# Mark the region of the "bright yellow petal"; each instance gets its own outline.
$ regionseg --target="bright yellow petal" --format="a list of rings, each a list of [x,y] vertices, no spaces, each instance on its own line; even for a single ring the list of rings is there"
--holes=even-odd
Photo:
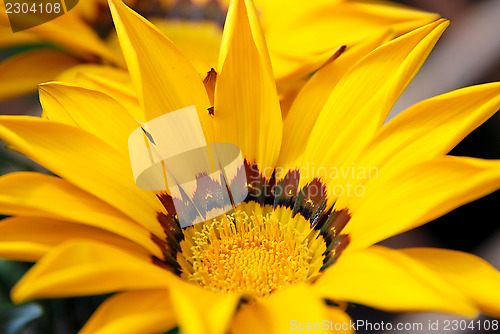
[[[329,328],[330,330],[334,329],[338,332],[355,334],[355,331],[351,324],[353,322],[351,318],[348,314],[338,307],[328,307],[327,311],[329,315],[328,316],[328,320],[330,321]]]
[[[104,301],[98,309],[86,323],[79,334],[104,334],[115,333],[126,334],[149,333],[162,333],[175,326],[176,321],[169,296],[166,290],[149,290],[145,291],[133,291],[116,294]]]
[[[81,128],[92,133],[114,148],[121,154],[128,158],[128,136],[140,125],[132,117],[123,106],[109,96],[98,91],[86,89],[73,85],[56,82],[49,83],[40,85],[40,101],[43,107],[45,114],[51,119],[57,120],[70,118]]]
[[[122,249],[127,249],[134,252],[147,254],[146,250],[142,249],[136,244],[117,235],[101,229],[89,226],[51,219],[34,217],[11,217],[0,221],[0,255],[5,258],[22,261],[35,261],[39,259],[53,248],[68,240],[75,239],[87,239],[115,246]]]
[[[140,189],[134,183],[129,159],[119,154],[107,144],[91,134],[73,126],[28,116],[2,116],[0,120],[0,137],[19,151],[68,181],[115,207],[158,236],[162,236],[163,232],[156,218],[156,214],[164,209],[154,193]]]
[[[444,280],[461,291],[484,313],[496,317],[500,317],[500,272],[482,259],[471,254],[451,250],[430,248],[413,248],[400,250],[401,253],[413,259],[437,274]]]
[[[338,57],[324,66],[309,79],[295,99],[285,119],[283,130],[283,141],[280,153],[279,166],[285,166],[296,167],[297,160],[306,148],[307,142],[317,118],[321,111],[325,103],[339,81],[347,71],[353,64],[387,40],[392,34],[388,31],[382,33],[369,38],[353,47],[349,48]],[[276,178],[280,178],[279,174]]]
[[[463,157],[446,156],[421,163],[393,174],[381,174],[379,179],[374,178],[365,184],[364,195],[350,197],[348,207],[353,216],[343,231],[350,235],[351,242],[346,252],[368,246],[389,237],[421,225],[446,213],[457,207],[490,193],[500,187],[500,160],[486,160]],[[338,201],[338,208],[344,207],[342,203]]]
[[[89,64],[82,64],[71,68],[57,77],[57,81],[75,84],[82,87],[102,92],[108,95],[124,106],[133,118],[142,122],[146,122],[145,112],[140,105],[137,95],[132,83],[129,73],[125,70],[109,66]]]
[[[330,315],[327,307],[323,299],[304,283],[287,288],[280,289],[267,298],[262,299],[242,306],[236,315],[232,324],[232,333],[237,334],[266,333],[274,333],[278,334],[287,333],[293,333],[300,329],[309,332],[318,333],[323,332],[321,329],[316,331],[312,330],[308,330],[300,325],[318,323],[322,324],[325,319],[328,320]]]
[[[0,223],[0,256],[7,259],[19,261],[35,261],[47,253],[52,248],[53,244],[51,241],[57,238],[57,234],[52,240],[46,240],[42,237],[39,239],[37,235],[34,239],[30,234],[30,230],[25,231],[25,222],[29,223],[31,218],[19,217],[4,218]],[[33,218],[34,222],[43,226],[44,220],[51,221],[43,218]]]
[[[57,50],[43,49],[39,50],[29,51],[9,58],[0,64],[0,100],[11,98],[35,91],[39,83],[52,80],[60,73],[70,67],[77,65],[79,62],[76,58]]]
[[[130,249],[126,251],[101,243],[82,240],[71,240],[56,247],[34,265],[20,280],[11,292],[11,298],[16,304],[32,299],[101,294],[119,291],[157,289],[167,288],[169,283],[178,279],[175,275],[153,264],[150,256],[134,252]]]
[[[331,52],[342,45],[352,46],[372,34],[378,34],[387,29],[391,29],[398,35],[402,34],[438,19],[438,15],[419,11],[382,1],[328,1],[257,1],[256,5],[262,13],[262,22],[269,47],[274,70],[278,81],[301,69],[305,60],[327,51]]]
[[[258,162],[266,177],[270,177],[273,169],[265,167],[274,167],[278,156],[281,143],[282,129],[282,121],[279,103],[267,49],[253,4],[247,0],[239,0],[231,3],[228,13],[219,60],[219,74],[216,85],[215,94],[215,114],[213,118],[216,142],[228,142],[238,145],[241,149],[245,158],[250,162]]]
[[[186,334],[222,334],[227,333],[230,321],[236,310],[240,295],[235,293],[226,294],[210,291],[201,287],[185,282],[179,282],[179,285],[174,289],[170,289],[170,294],[181,331]]]
[[[303,158],[310,163],[314,162],[316,166],[335,166],[340,167],[346,164],[351,164],[350,159],[363,148],[381,126],[394,103],[409,83],[448,24],[446,20],[440,20],[400,37],[376,49],[361,60],[349,70],[335,88],[328,99],[313,128]],[[307,183],[311,178],[301,178],[301,184]],[[338,183],[338,180],[326,180],[327,183],[332,182]],[[332,202],[335,196],[330,196]],[[326,179],[327,175],[320,175]]]
[[[52,176],[29,172],[10,173],[0,178],[0,212],[10,215],[18,215],[47,218],[59,220],[66,220],[87,225],[106,230],[128,239],[142,246],[156,256],[161,256],[161,252],[152,240],[149,232],[138,224],[127,217],[121,212],[115,209],[106,203],[62,179]]]
[[[472,317],[477,315],[477,310],[462,293],[459,289],[445,281],[441,277],[418,262],[398,251],[378,246],[374,246],[366,249],[341,255],[336,263],[324,272],[317,282],[312,285],[315,291],[325,297],[335,300],[353,302],[389,311],[419,311],[430,310],[457,313]]]
[[[205,77],[207,72],[212,68],[216,68],[218,60],[219,52],[222,36],[222,29],[215,22],[205,21],[198,22],[177,20],[152,20],[153,24],[168,37],[193,65],[201,76]]]
[[[145,111],[148,119],[153,119],[166,113],[190,106],[195,105],[201,120],[208,118],[207,108],[210,107],[207,95],[200,76],[194,68],[176,47],[154,26],[129,8],[119,0],[110,0],[109,3],[120,43],[127,65],[138,95],[139,100]]]
[[[376,166],[382,173],[382,168],[394,170],[399,170],[423,160],[446,154],[467,135],[493,115],[500,107],[500,83],[487,84],[469,87],[438,96],[419,103],[400,114],[385,125],[373,140],[360,154],[360,166]]]

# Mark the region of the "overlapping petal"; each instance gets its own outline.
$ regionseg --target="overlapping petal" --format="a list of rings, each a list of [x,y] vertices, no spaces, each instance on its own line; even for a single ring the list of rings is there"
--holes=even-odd
[[[282,122],[281,113],[267,48],[253,4],[248,0],[239,0],[232,2],[228,12],[219,59],[218,76],[215,91],[215,113],[213,120],[216,141],[229,142],[238,145],[241,149],[245,158],[251,162],[257,161],[266,177],[270,177],[278,157],[282,134]]]
[[[40,101],[43,107],[45,113],[50,119],[57,120],[62,120],[66,123],[72,123],[85,130],[95,135],[114,148],[121,154],[128,158],[128,137],[139,125],[125,108],[111,97],[98,91],[87,89],[74,85],[57,82],[53,82],[40,85]]]
[[[353,47],[348,48],[336,58],[327,63],[310,78],[298,94],[294,99],[290,109],[286,116],[283,127],[283,140],[280,152],[279,166],[295,167],[298,163],[300,157],[303,153],[306,147],[308,140],[317,118],[329,96],[330,96],[340,80],[349,69],[354,64],[367,54],[388,40],[391,35],[391,31],[384,31],[384,32],[369,38]],[[280,178],[281,174],[276,176]]]
[[[61,51],[49,49],[43,49],[36,51],[31,51],[20,54],[10,58],[0,64],[0,100],[4,100],[34,91],[39,83],[53,79],[59,74],[66,69],[79,64],[78,60]]]
[[[341,167],[345,164],[350,164],[350,157],[355,157],[364,146],[371,140],[375,133],[381,126],[394,103],[409,83],[448,24],[446,20],[440,20],[411,32],[385,44],[369,54],[352,67],[336,87],[326,102],[312,130],[303,158],[303,162],[314,162],[316,166],[334,166]],[[339,182],[323,176],[326,182]],[[303,178],[300,183],[306,184],[311,179]]]
[[[422,265],[428,268],[440,276],[444,280],[467,296],[477,307],[481,312],[496,317],[500,317],[500,306],[498,302],[500,299],[500,273],[492,266],[482,259],[474,255],[462,252],[444,249],[428,248],[410,248],[400,250],[401,253]]]
[[[207,108],[210,107],[207,95],[200,76],[195,69],[170,40],[163,35],[160,31],[149,22],[129,8],[121,0],[110,0],[110,6],[121,47],[126,60],[128,69],[135,87],[139,100],[146,113],[146,117],[150,120],[169,112],[193,105],[196,106],[202,125],[206,126],[206,120],[208,116]]]
[[[57,81],[73,84],[89,89],[98,91],[108,95],[124,106],[133,118],[141,122],[146,122],[146,116],[144,111],[140,104],[129,74],[126,70],[109,66],[88,64],[82,64],[71,68],[57,77]]]
[[[313,286],[316,293],[335,300],[342,300],[359,303],[373,307],[390,311],[417,311],[430,310],[457,313],[471,317],[476,316],[478,311],[463,292],[418,261],[398,251],[378,246],[374,246],[366,249],[342,255],[335,264],[326,271]]]
[[[146,290],[144,291],[129,291],[116,294],[105,301],[92,316],[79,333],[80,334],[96,334],[119,333],[126,334],[149,333],[162,333],[166,330],[175,326],[176,320],[173,307],[170,301],[169,295],[166,290]]]
[[[14,302],[21,303],[27,300],[48,297],[58,297],[100,294],[128,290],[146,290],[167,288],[171,282],[177,279],[173,274],[153,264],[149,255],[135,252],[130,249],[124,250],[95,241],[77,240],[72,240],[56,247],[40,260],[26,273],[12,290],[11,297]]]
[[[133,178],[129,160],[94,135],[76,127],[33,117],[21,116],[5,116],[0,119],[0,137],[21,152],[70,182],[115,207],[155,234],[160,236],[164,234],[156,218],[156,213],[164,210],[154,193],[143,190],[136,186]]]
[[[101,229],[87,225],[72,223],[53,219],[33,217],[12,217],[1,220],[0,224],[0,255],[5,258],[23,261],[36,261],[46,254],[52,249],[67,241],[75,239],[84,239],[91,240],[140,253],[149,254],[146,250],[128,240],[117,235]]]
[[[225,294],[210,291],[186,282],[179,281],[174,289],[170,289],[170,295],[176,314],[177,319],[182,332],[188,334],[222,334],[227,333],[230,321],[236,311],[238,303],[240,299],[240,295],[235,293],[231,294]]]
[[[419,226],[446,213],[459,206],[483,196],[497,189],[500,185],[500,160],[487,160],[463,157],[444,156],[439,158],[425,161],[393,174],[381,174],[379,178],[374,178],[365,184],[363,196],[351,196],[349,202],[349,209],[353,216],[343,232],[350,235],[351,239],[347,252],[368,246],[389,237]],[[339,202],[338,208],[343,207]]]
[[[82,190],[66,181],[56,177],[32,172],[10,173],[0,178],[0,212],[4,214],[26,216],[36,218],[47,218],[59,221],[62,220],[91,226],[108,231],[128,239],[142,246],[153,254],[160,257],[161,253],[157,246],[152,242],[150,232],[107,203]],[[67,230],[72,226],[76,229],[84,229],[78,225],[68,223]],[[50,229],[43,233],[50,234],[54,229]],[[43,231],[41,226],[36,230]],[[23,218],[28,222],[30,218]]]
[[[471,132],[493,115],[500,107],[500,83],[492,83],[464,88],[423,101],[413,106],[401,113],[384,126],[370,143],[360,154],[358,163],[362,166],[375,166],[381,171],[384,167],[384,173],[397,171],[426,159],[430,159],[447,153]]]
[[[232,333],[237,334],[266,333],[289,333],[300,329],[306,331],[305,324],[312,324],[316,323],[323,324],[325,320],[338,322],[342,323],[349,322],[349,317],[341,311],[332,314],[324,301],[317,296],[311,289],[304,285],[297,285],[277,291],[267,298],[255,303],[251,303],[242,306],[236,315],[232,324]],[[310,329],[306,332],[321,332],[321,329],[315,331]],[[350,332],[348,330],[339,332]]]
[[[256,1],[256,5],[262,12],[262,22],[270,50],[276,77],[280,82],[300,72],[304,62],[326,51],[332,52],[341,45],[353,46],[372,34],[377,34],[389,28],[399,35],[431,22],[439,18],[437,14],[428,13],[386,2],[364,1],[311,1],[307,2],[299,1]]]

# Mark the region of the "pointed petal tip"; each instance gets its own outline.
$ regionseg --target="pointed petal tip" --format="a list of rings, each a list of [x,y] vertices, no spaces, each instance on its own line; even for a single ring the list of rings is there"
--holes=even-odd
[[[241,0],[236,0],[231,3],[227,16],[219,59],[218,76],[214,94],[215,112],[216,117],[220,116],[214,126],[218,128],[216,141],[223,141],[238,145],[241,149],[244,157],[249,161],[257,161],[264,171],[266,179],[271,177],[270,167],[274,167],[277,160],[282,134],[282,115],[266,43],[262,31],[256,11],[251,1]],[[226,131],[227,129],[237,129],[233,132]],[[233,112],[238,107],[238,113]]]
[[[108,0],[108,5],[114,22],[116,20],[119,15],[118,10],[122,8],[118,8],[122,6],[126,6],[122,1],[118,0]]]
[[[29,300],[28,296],[29,294],[29,290],[28,292],[24,291],[27,289],[20,289],[20,288],[19,284],[16,284],[12,289],[10,293],[10,298],[13,303],[17,305],[21,304]]]

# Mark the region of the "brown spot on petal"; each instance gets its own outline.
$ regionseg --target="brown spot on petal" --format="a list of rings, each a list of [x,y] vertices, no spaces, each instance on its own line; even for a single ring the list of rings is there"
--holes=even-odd
[[[207,75],[203,81],[208,97],[212,106],[214,105],[214,94],[217,76],[217,73],[213,67],[208,73],[207,71]],[[212,109],[212,113],[209,114],[213,115],[213,107],[211,107]]]
[[[346,48],[346,45],[342,45],[334,51],[334,52],[330,57],[325,63],[322,67],[323,67],[329,64],[338,58],[341,54],[345,52]]]

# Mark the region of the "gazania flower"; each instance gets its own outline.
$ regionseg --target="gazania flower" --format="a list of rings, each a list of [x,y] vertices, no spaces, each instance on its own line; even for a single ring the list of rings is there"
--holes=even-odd
[[[139,333],[162,332],[178,324],[183,333],[287,333],[293,324],[315,323],[327,320],[340,324],[348,323],[346,301],[392,311],[438,310],[473,317],[480,312],[500,316],[500,275],[492,266],[472,255],[443,249],[421,248],[395,250],[373,244],[419,225],[500,187],[500,161],[448,156],[446,152],[500,108],[500,84],[496,83],[461,89],[414,105],[382,127],[386,115],[425,59],[448,23],[444,19],[428,24],[379,47],[354,64],[346,73],[342,70],[356,58],[356,47],[321,68],[300,92],[283,123],[271,65],[255,9],[250,1],[234,0],[229,7],[214,85],[205,85],[194,67],[154,26],[119,1],[110,1],[112,14],[139,104],[117,99],[99,91],[57,81],[40,86],[40,97],[47,119],[22,116],[0,117],[0,136],[14,148],[48,168],[58,176],[19,172],[0,178],[0,211],[15,216],[0,222],[0,252],[4,257],[37,262],[11,292],[13,301],[20,303],[29,299],[100,294],[117,292],[106,300],[80,332],[85,333]],[[205,136],[210,143],[230,143],[240,147],[245,163],[249,195],[243,204],[212,221],[181,228],[168,193],[143,190],[135,185],[128,155],[128,138],[138,124],[194,104]]]
[[[296,81],[314,71],[326,62],[340,45],[353,46],[371,36],[388,32],[394,37],[437,19],[437,15],[423,12],[383,2],[371,2],[352,0],[338,1],[259,1],[257,5],[261,16],[269,47],[271,59],[280,91],[291,94],[302,81]],[[0,48],[16,47],[28,51],[15,53],[0,64],[0,101],[34,91],[39,83],[56,79],[60,72],[83,63],[99,64],[104,67],[125,68],[123,58],[116,44],[109,11],[104,0],[86,0],[80,2],[74,9],[54,20],[24,31],[12,33],[3,2],[0,5]],[[211,67],[216,67],[222,31],[221,22],[225,14],[228,1],[186,1],[156,0],[142,1],[128,0],[127,3],[147,17],[181,49],[204,78]]]

